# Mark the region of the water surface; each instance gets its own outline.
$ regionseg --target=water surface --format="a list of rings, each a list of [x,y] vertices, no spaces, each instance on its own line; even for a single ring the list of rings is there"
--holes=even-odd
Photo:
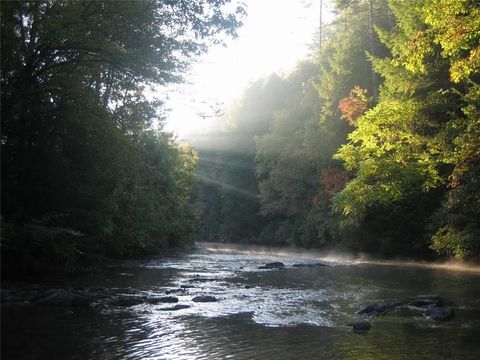
[[[50,287],[102,287],[120,293],[162,297],[173,290],[180,304],[192,305],[188,309],[164,312],[165,304],[152,305],[144,304],[128,307],[109,306],[101,303],[84,308],[43,306],[25,302],[2,303],[2,359],[339,359],[480,359],[480,272],[399,264],[361,263],[309,253],[294,253],[201,244],[195,250],[179,255],[139,262],[131,262],[73,279],[58,281],[51,280]],[[368,333],[355,334],[347,324],[359,319],[354,312],[368,302],[401,299],[430,292],[454,300],[456,316],[451,322],[437,323],[398,309],[371,321],[372,327]],[[262,270],[259,266],[272,261],[282,261],[287,267],[282,270]],[[213,295],[220,301],[210,303],[195,303],[191,300],[198,295]],[[298,263],[313,263],[323,261],[331,266],[291,267]]]

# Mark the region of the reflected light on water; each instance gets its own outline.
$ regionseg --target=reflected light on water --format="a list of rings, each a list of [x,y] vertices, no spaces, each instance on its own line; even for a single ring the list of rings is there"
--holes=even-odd
[[[284,249],[272,249],[221,244],[198,244],[197,248],[180,256],[152,259],[148,262],[130,263],[124,268],[103,269],[92,278],[81,279],[84,287],[100,286],[115,294],[138,295],[150,297],[174,296],[179,300],[174,304],[190,306],[173,311],[173,304],[147,302],[132,306],[112,306],[106,302],[84,309],[19,304],[2,307],[2,315],[8,314],[7,328],[2,330],[3,349],[7,349],[5,359],[14,359],[50,358],[87,359],[266,359],[290,358],[297,359],[344,359],[348,358],[385,359],[418,358],[418,354],[428,354],[431,359],[453,358],[468,359],[480,353],[480,309],[478,273],[470,267],[463,268],[453,264],[425,264],[402,262],[377,262],[362,258],[344,257],[340,254]],[[403,300],[422,293],[437,294],[453,300],[455,308],[455,319],[446,323],[434,323],[420,314],[411,314],[400,308],[372,320],[372,329],[362,337],[355,334],[347,324],[359,319],[355,312],[369,302]],[[287,266],[282,270],[258,269],[261,264],[280,260]],[[327,262],[331,266],[293,267],[295,263],[311,263]],[[202,295],[214,296],[218,302],[195,302],[195,297]],[[64,288],[80,286],[76,284],[58,285]]]

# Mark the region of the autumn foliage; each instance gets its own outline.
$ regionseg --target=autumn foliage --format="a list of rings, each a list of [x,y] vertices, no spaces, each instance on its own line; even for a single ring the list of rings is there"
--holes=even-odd
[[[330,198],[338,192],[342,190],[345,186],[349,179],[347,173],[342,170],[330,168],[331,169],[323,169],[321,173],[321,182],[323,186],[324,190],[324,194],[329,198]]]
[[[339,108],[342,114],[342,118],[346,119],[351,126],[359,117],[365,113],[372,98],[367,96],[367,90],[363,89],[358,86],[354,86],[351,90],[349,96],[340,100],[339,103]]]

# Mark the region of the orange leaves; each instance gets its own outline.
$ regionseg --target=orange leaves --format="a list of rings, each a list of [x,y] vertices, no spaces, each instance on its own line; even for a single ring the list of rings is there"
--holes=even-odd
[[[339,109],[342,114],[342,118],[346,119],[351,126],[361,115],[362,115],[368,110],[368,106],[371,100],[371,97],[367,96],[367,90],[363,89],[358,86],[354,86],[350,92],[349,96],[340,100],[339,105]]]

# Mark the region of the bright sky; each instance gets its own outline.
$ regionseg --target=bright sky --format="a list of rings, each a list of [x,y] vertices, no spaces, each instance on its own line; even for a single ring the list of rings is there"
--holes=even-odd
[[[168,117],[166,129],[175,133],[182,139],[191,134],[207,130],[212,119],[199,117],[199,113],[211,112],[210,107],[216,103],[228,105],[241,96],[242,92],[251,82],[275,72],[280,73],[287,73],[292,70],[297,61],[309,55],[309,44],[312,44],[318,31],[320,0],[245,0],[248,16],[244,21],[244,25],[239,31],[239,39],[228,41],[228,46],[211,48],[207,54],[197,63],[193,65],[191,71],[187,74],[188,84],[175,85],[168,88],[169,99],[167,105],[171,110]],[[326,16],[327,8],[324,3],[324,22],[328,21],[330,16]]]

